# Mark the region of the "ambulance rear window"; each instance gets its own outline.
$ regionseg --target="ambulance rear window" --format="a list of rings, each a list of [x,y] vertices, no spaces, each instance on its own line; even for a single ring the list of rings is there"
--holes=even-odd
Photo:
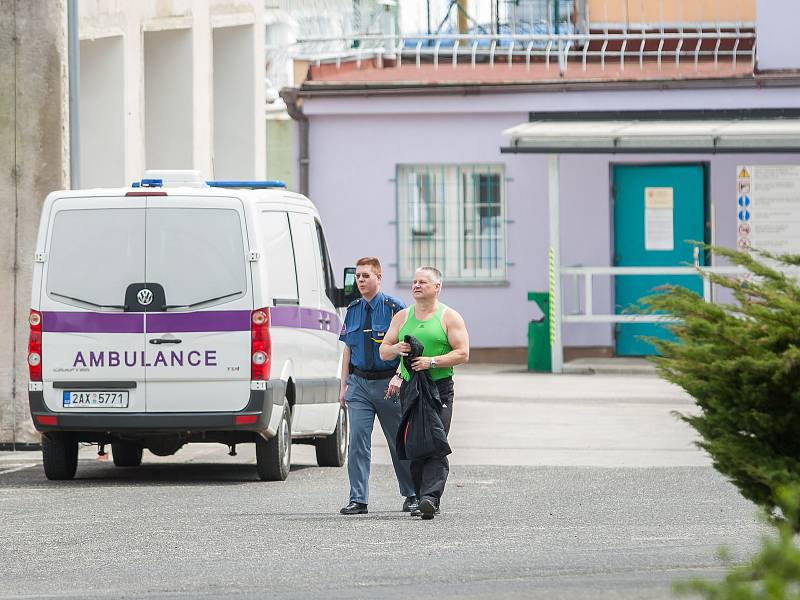
[[[145,281],[144,245],[145,209],[123,208],[104,208],[100,209],[74,209],[58,211],[55,216],[48,253],[47,274],[47,293],[60,295],[54,299],[63,302],[65,296],[84,300],[97,305],[124,305],[126,287],[131,283]]]
[[[231,209],[209,208],[151,208],[147,208],[146,245],[146,265],[148,281],[159,283],[164,287],[167,305],[191,305],[215,298],[224,298],[219,302],[227,302],[245,293],[247,289],[246,264],[241,220],[238,212]]]

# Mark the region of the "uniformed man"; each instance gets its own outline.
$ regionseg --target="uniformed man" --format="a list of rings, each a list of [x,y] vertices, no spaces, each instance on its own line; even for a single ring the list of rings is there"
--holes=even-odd
[[[406,496],[402,510],[408,512],[415,510],[417,505],[409,462],[398,459],[394,442],[401,418],[400,404],[394,399],[387,399],[386,392],[390,380],[397,372],[399,359],[381,360],[379,347],[394,315],[406,307],[403,302],[380,291],[382,273],[379,260],[374,257],[363,257],[356,262],[356,281],[361,297],[348,306],[340,339],[346,344],[342,363],[340,404],[348,410],[349,436],[348,472],[350,484],[349,504],[339,511],[346,515],[368,513],[368,485],[371,457],[371,437],[376,414],[387,441],[401,495]]]

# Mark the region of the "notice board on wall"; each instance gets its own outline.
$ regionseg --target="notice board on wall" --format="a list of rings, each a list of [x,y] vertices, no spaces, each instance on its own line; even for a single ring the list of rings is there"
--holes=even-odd
[[[736,175],[737,229],[737,249],[745,251],[752,249],[762,250],[777,254],[800,254],[800,166],[785,166],[754,165],[750,166],[738,166]]]
[[[672,187],[645,187],[645,250],[674,251],[674,193]]]

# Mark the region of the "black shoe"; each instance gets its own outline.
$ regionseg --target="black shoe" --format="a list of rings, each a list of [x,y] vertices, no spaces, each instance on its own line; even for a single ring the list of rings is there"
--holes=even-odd
[[[418,509],[419,502],[416,496],[408,496],[405,500],[402,507],[402,512],[412,512]]]
[[[363,503],[354,502],[350,502],[347,506],[340,509],[340,514],[346,515],[367,514],[368,512],[368,505]]]
[[[427,498],[423,498],[419,503],[418,511],[414,511],[424,520],[429,520],[434,518],[435,514],[439,514],[440,510],[438,506],[431,500]],[[412,516],[417,516],[417,515],[412,512]]]

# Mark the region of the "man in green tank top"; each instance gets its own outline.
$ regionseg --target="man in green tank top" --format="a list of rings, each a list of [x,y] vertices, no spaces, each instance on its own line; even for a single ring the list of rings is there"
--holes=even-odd
[[[421,267],[415,272],[411,290],[415,304],[398,312],[394,317],[380,347],[380,355],[383,360],[390,360],[409,354],[410,346],[402,341],[405,335],[410,335],[420,340],[424,347],[423,355],[412,360],[412,370],[417,371],[428,370],[438,389],[442,403],[440,414],[445,431],[449,433],[454,393],[452,373],[454,366],[468,362],[469,356],[469,339],[464,321],[459,313],[439,301],[442,284],[442,273],[434,267]],[[411,461],[411,472],[420,506],[410,514],[431,520],[440,510],[439,506],[449,472],[449,463],[446,455],[437,455]],[[387,394],[391,396],[398,393],[403,384],[410,376],[401,360],[399,372],[389,383]]]

